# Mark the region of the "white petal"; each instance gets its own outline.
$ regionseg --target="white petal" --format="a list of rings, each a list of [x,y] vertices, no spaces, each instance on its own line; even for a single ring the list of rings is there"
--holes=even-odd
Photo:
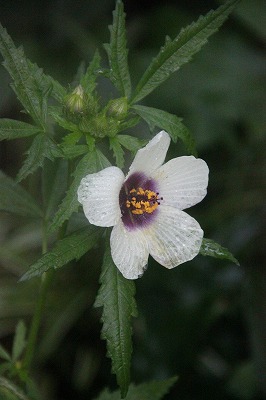
[[[78,189],[78,200],[83,206],[85,215],[90,223],[98,226],[107,227],[115,225],[121,217],[121,213],[119,203],[119,193],[124,180],[124,174],[118,167],[108,167],[97,173],[87,175],[86,177],[82,179],[81,183]]]
[[[168,148],[170,144],[170,139],[169,135],[165,131],[161,131],[143,148],[138,151],[130,167],[128,175],[132,174],[134,172],[141,172],[145,173],[149,176],[152,173],[159,167],[162,165],[165,159]]]
[[[146,238],[141,230],[136,230],[130,231],[126,229],[121,220],[117,225],[115,225],[112,231],[110,240],[111,248],[111,252],[113,260],[117,267],[126,279],[136,279],[142,275],[146,267],[148,260],[149,253],[148,250],[148,246]]]
[[[163,200],[162,204],[172,206],[182,210],[198,203],[205,197],[207,190],[209,169],[205,161],[196,158],[192,156],[183,156],[171,160],[159,168],[152,176],[158,183],[158,191]]]
[[[198,253],[200,249],[203,236],[203,232],[197,221],[184,212],[172,207],[164,206],[160,206],[160,211],[153,224],[147,230],[147,235],[149,235],[149,251],[153,258],[165,267],[170,269],[194,258]]]

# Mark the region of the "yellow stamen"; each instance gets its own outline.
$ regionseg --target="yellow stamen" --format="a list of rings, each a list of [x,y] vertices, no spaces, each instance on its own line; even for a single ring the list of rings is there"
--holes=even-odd
[[[140,187],[136,190],[135,188],[131,189],[129,193],[135,195],[131,198],[130,199],[131,195],[126,201],[126,207],[131,209],[132,214],[139,215],[146,213],[150,214],[155,211],[159,204],[158,202],[159,198],[158,199],[158,194],[150,190],[144,190],[144,189]]]

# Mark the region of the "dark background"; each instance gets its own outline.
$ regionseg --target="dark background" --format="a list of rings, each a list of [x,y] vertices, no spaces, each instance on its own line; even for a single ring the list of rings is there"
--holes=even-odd
[[[208,162],[210,170],[210,183],[207,197],[191,211],[203,228],[206,236],[229,248],[240,261],[240,267],[228,262],[200,257],[169,272],[151,261],[149,268],[142,278],[136,282],[139,316],[134,321],[134,345],[132,379],[136,383],[178,375],[180,379],[167,398],[187,400],[260,400],[266,397],[266,343],[265,184],[266,173],[265,150],[265,82],[266,3],[262,0],[243,0],[219,32],[209,39],[209,43],[186,65],[157,90],[146,98],[144,104],[166,110],[182,117],[196,139],[199,156]],[[105,343],[100,340],[100,311],[92,307],[97,290],[101,261],[101,251],[94,250],[77,264],[69,266],[58,272],[49,297],[36,361],[35,376],[45,400],[91,400],[106,386],[115,388],[115,380],[110,371],[110,360],[105,358]],[[112,11],[116,3],[110,0],[54,1],[10,1],[0,4],[0,19],[17,45],[23,44],[27,56],[64,85],[71,82],[81,61],[89,62],[98,46],[106,63],[101,43],[109,40],[108,24],[112,23]],[[33,280],[26,284],[17,284],[17,280],[39,253],[41,228],[32,221],[0,213],[0,340],[5,347],[10,348],[15,326],[20,317],[30,321],[39,282]],[[127,15],[127,25],[130,69],[134,85],[164,41],[165,34],[174,38],[181,28],[220,3],[213,1],[136,1],[128,0],[124,2]],[[1,169],[11,176],[15,176],[22,162],[30,140],[0,143],[0,157]],[[26,119],[20,112],[20,106],[10,88],[8,73],[0,68],[0,117]],[[39,177],[38,173],[25,182],[25,187],[38,187]],[[184,153],[183,146],[179,143],[171,148],[172,157]],[[101,86],[102,93],[108,97],[111,88],[104,81]]]

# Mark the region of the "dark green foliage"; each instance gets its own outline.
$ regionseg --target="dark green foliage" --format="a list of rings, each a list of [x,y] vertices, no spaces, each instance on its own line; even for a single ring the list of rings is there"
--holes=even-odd
[[[200,254],[204,256],[210,256],[215,258],[226,259],[238,265],[239,265],[239,263],[237,259],[229,252],[229,250],[219,244],[214,242],[213,240],[204,238],[201,245]]]
[[[102,334],[102,338],[107,341],[107,354],[112,360],[112,371],[116,376],[117,382],[120,387],[121,397],[125,398],[127,393],[130,381],[130,371],[132,348],[132,342],[131,338],[132,332],[131,322],[132,316],[137,316],[137,309],[135,299],[135,286],[134,282],[123,277],[113,262],[111,255],[109,244],[108,243],[103,262],[102,271],[100,279],[101,286],[95,302],[95,307],[103,307],[102,321],[103,323]]]
[[[239,1],[240,0],[229,0],[215,11],[211,11],[205,16],[201,16],[198,20],[187,27],[182,29],[179,35],[172,41],[168,36],[166,39],[165,44],[144,73],[137,86],[131,103],[136,103],[145,97],[166,80],[169,76],[180,68],[184,64],[191,60],[192,56],[197,53],[206,42],[209,37],[216,32],[223,23]]]
[[[150,107],[137,105],[133,107],[136,112],[147,122],[152,130],[154,130],[154,127],[157,127],[168,132],[172,140],[176,143],[178,139],[182,140],[189,154],[196,156],[197,154],[194,140],[192,136],[189,131],[182,122],[182,119],[176,116],[162,110],[157,109]]]
[[[20,215],[30,217],[40,218],[42,215],[42,211],[35,201],[28,192],[26,192],[24,188],[0,171],[0,190],[1,194],[0,199],[0,210],[6,211]]]
[[[36,276],[41,276],[42,274],[50,269],[57,269],[63,266],[73,259],[77,260],[83,255],[96,245],[98,241],[102,234],[102,230],[100,228],[93,226],[88,226],[77,231],[56,242],[56,243],[52,250],[46,253],[36,262],[30,266],[29,270],[25,273],[21,279],[22,281],[30,279]]]
[[[111,36],[110,40],[110,44],[105,44],[105,48],[107,52],[109,60],[110,68],[110,78],[112,82],[117,88],[122,96],[130,97],[131,89],[131,84],[127,60],[127,55],[128,51],[126,47],[126,41],[125,18],[124,7],[122,1],[118,0],[116,3],[116,8],[113,14],[113,24],[110,28]]]
[[[177,378],[174,377],[167,380],[161,381],[153,381],[146,383],[138,385],[130,384],[128,392],[126,399],[129,400],[161,400],[166,393],[170,390],[171,386],[176,382]],[[119,391],[111,393],[106,389],[96,400],[119,400],[121,399]]]

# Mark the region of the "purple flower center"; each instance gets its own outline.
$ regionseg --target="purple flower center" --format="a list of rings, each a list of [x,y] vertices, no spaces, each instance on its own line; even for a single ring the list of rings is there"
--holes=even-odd
[[[160,198],[156,186],[156,182],[152,179],[146,177],[143,173],[135,172],[124,182],[119,194],[119,202],[122,216],[122,220],[125,226],[129,229],[133,229],[147,226],[150,223],[154,220],[154,218],[158,211],[158,207],[162,198]]]

